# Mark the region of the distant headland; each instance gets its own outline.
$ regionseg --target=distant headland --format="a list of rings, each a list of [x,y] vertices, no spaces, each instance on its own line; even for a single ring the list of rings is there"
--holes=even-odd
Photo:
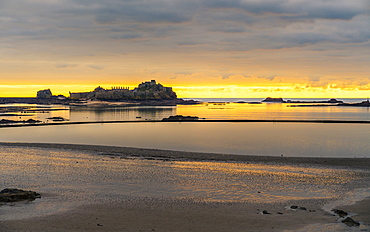
[[[282,98],[275,98],[267,97],[267,98],[262,101],[262,102],[273,103],[332,103],[330,104],[338,103],[342,103],[344,102],[333,98],[326,101],[299,101],[285,100]]]
[[[269,97],[261,101],[267,103],[289,103],[300,104],[298,105],[289,105],[289,107],[311,107],[330,106],[345,106],[364,107],[370,107],[370,102],[369,100],[363,101],[359,103],[344,103],[343,101],[339,100],[333,98],[326,101],[299,101],[285,100],[282,98],[273,98]]]

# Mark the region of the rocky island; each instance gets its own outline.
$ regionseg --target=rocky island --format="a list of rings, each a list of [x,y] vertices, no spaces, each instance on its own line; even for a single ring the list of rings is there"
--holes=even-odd
[[[111,89],[105,89],[99,86],[90,92],[84,92],[76,93],[70,92],[70,99],[87,100],[102,100],[111,101],[134,100],[170,100],[177,99],[177,95],[172,89],[172,87],[165,87],[154,80],[149,81],[151,82],[144,82],[138,85],[138,87],[132,90],[127,87],[114,87]]]
[[[124,102],[129,103],[132,105],[167,105],[165,106],[172,105],[198,104],[198,102],[191,100],[186,101],[182,99],[177,98],[177,94],[172,90],[172,87],[165,87],[161,84],[156,82],[154,79],[149,82],[143,82],[131,91],[128,87],[114,87],[110,89],[105,89],[99,86],[90,92],[70,92],[70,97],[68,98],[72,100],[85,101],[94,101],[117,102]]]

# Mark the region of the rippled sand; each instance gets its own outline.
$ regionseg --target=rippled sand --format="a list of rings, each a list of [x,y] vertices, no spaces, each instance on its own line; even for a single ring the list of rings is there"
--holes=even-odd
[[[294,230],[308,226],[306,231],[318,231],[324,227],[328,231],[345,231],[349,229],[336,222],[337,218],[329,214],[330,208],[348,204],[353,204],[370,196],[370,170],[369,159],[338,159],[267,157],[238,156],[111,147],[72,145],[14,144],[0,144],[0,171],[2,188],[10,187],[31,190],[41,193],[43,197],[32,202],[0,205],[0,231],[37,231],[41,228],[50,228],[46,231],[173,231],[271,231]],[[363,223],[359,229],[367,229],[370,221],[364,214],[364,203],[370,208],[369,201],[362,201],[362,208],[351,208]],[[299,205],[308,209],[295,211],[285,209],[290,205]],[[261,214],[264,209],[271,214]]]

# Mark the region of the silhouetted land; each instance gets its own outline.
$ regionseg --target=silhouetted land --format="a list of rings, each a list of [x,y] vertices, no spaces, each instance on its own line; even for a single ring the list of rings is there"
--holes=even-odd
[[[52,105],[56,104],[65,105],[69,105],[74,104],[82,106],[86,103],[86,101],[66,98],[67,99],[49,98],[34,98],[28,97],[30,98],[11,97],[13,98],[0,98],[0,104],[35,104]],[[165,99],[163,100],[136,100],[114,101],[105,101],[108,102],[121,102],[132,103],[128,106],[137,106],[141,105],[148,106],[167,106],[184,105],[199,104],[199,102],[193,100],[173,99]]]
[[[67,105],[72,102],[80,102],[80,101],[68,99],[49,98],[49,99],[36,98],[28,97],[0,97],[0,104],[12,104],[16,103],[21,104],[43,104],[47,105],[56,104],[60,104]]]

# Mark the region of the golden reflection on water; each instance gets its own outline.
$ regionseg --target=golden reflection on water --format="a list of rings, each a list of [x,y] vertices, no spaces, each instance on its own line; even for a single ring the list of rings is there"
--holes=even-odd
[[[46,126],[35,127],[1,128],[0,141],[17,142],[34,142],[88,144],[161,149],[230,154],[272,156],[315,157],[370,157],[370,144],[368,140],[370,133],[369,124],[332,124],[310,123],[236,123],[194,122],[180,123],[164,122],[162,123],[125,123],[81,125]]]
[[[325,119],[338,120],[348,120],[355,115],[363,118],[363,120],[368,120],[369,115],[368,111],[359,107],[330,107],[332,106],[324,107],[291,107],[298,104],[288,103],[273,103],[251,104],[229,103],[219,104],[221,103],[206,103],[193,106],[177,106],[177,114],[198,116],[202,118],[213,119],[267,119],[271,120],[275,119],[306,120],[321,120]]]
[[[369,110],[364,107],[339,107],[335,106],[319,107],[290,107],[298,104],[288,103],[283,103],[244,104],[229,102],[231,103],[206,103],[195,105],[161,106],[116,107],[86,107],[64,106],[55,105],[51,108],[43,106],[39,108],[35,105],[31,105],[23,104],[18,106],[28,107],[32,110],[38,109],[39,111],[22,112],[21,120],[35,119],[44,122],[51,122],[52,120],[47,118],[58,117],[62,117],[71,121],[109,121],[126,120],[130,121],[145,120],[160,120],[163,118],[178,114],[196,116],[208,119],[250,119],[255,120],[261,119],[272,120],[276,119],[305,120],[369,120]],[[15,119],[11,116],[2,116],[6,119]]]

